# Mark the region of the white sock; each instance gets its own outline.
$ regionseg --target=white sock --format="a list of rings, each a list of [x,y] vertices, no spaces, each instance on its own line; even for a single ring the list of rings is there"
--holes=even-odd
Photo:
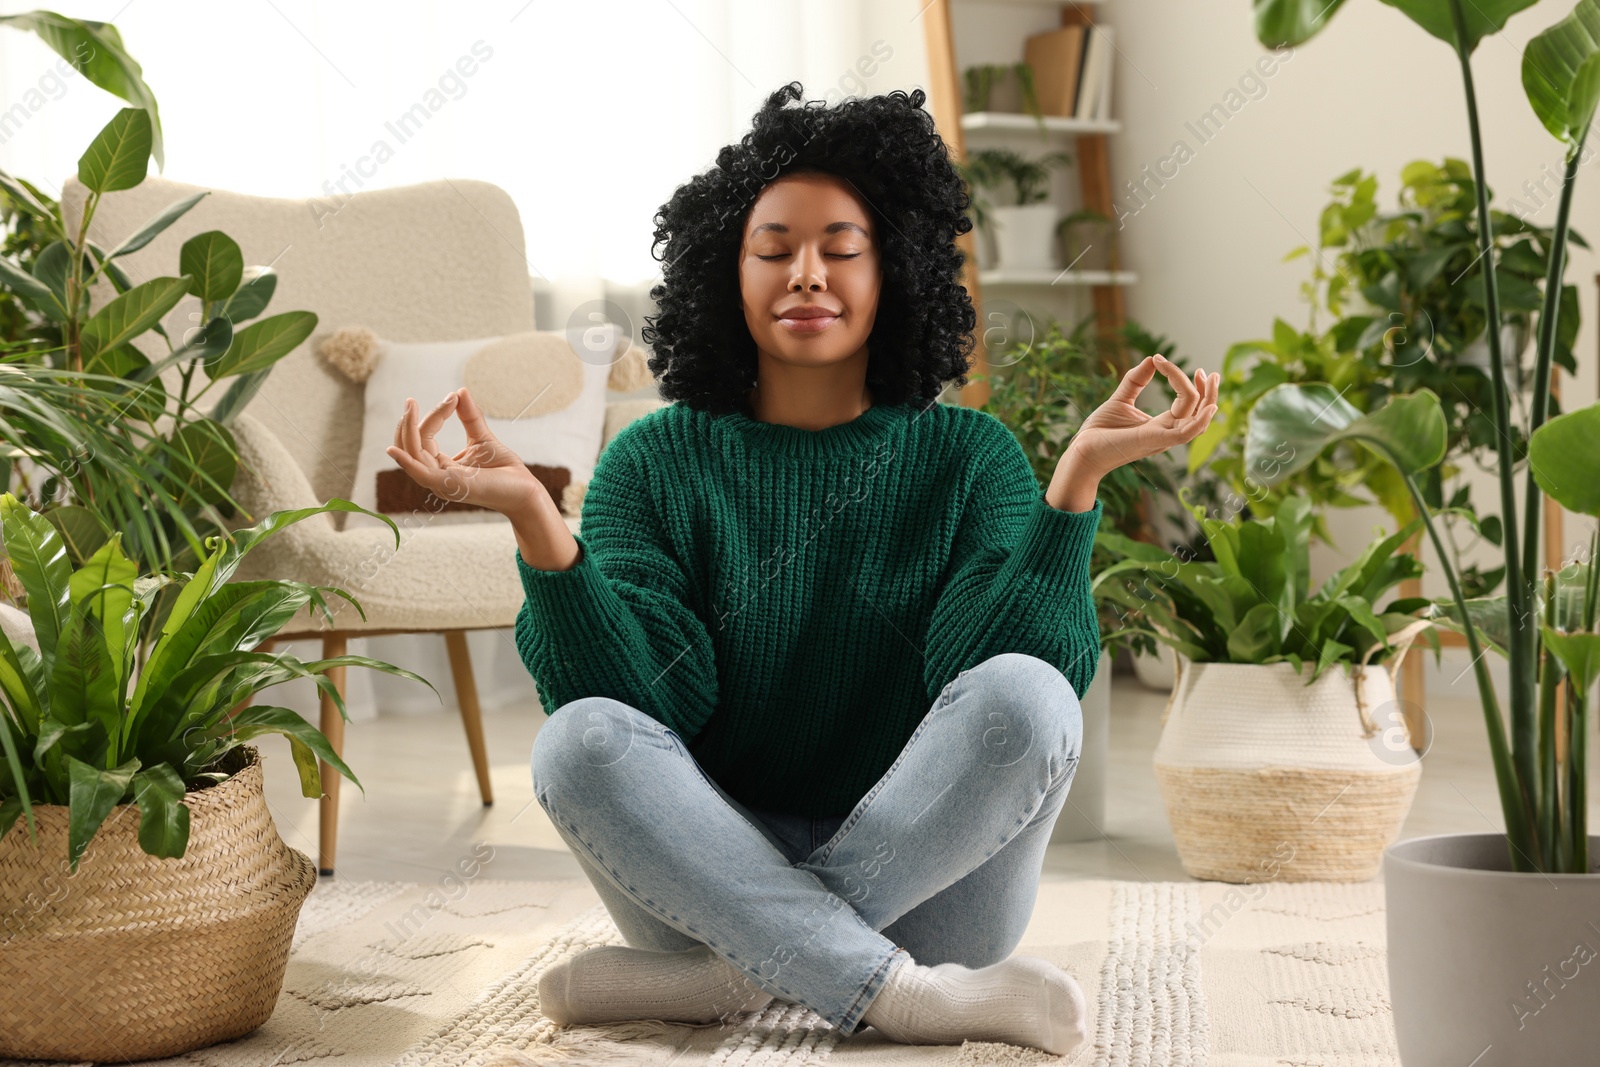
[[[928,967],[907,959],[893,966],[891,973],[861,1019],[895,1041],[911,1044],[958,1044],[966,1040],[1003,1042],[1042,1049],[1060,1056],[1078,1047],[1087,1037],[1088,1002],[1078,982],[1067,972],[1043,959],[1021,955],[978,970],[951,963]]]
[[[772,1000],[772,995],[759,988],[752,979],[703,944],[686,950],[662,952],[612,945],[595,947],[553,965],[541,974],[538,984],[542,1014],[561,1025],[651,1019],[679,1022],[712,1022],[731,1014],[760,1010]]]

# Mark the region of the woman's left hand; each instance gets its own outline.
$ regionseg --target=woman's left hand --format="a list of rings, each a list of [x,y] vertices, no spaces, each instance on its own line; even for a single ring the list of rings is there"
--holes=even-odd
[[[1113,395],[1086,418],[1059,461],[1046,497],[1048,503],[1063,510],[1080,512],[1092,509],[1100,480],[1118,467],[1190,442],[1207,428],[1216,412],[1220,375],[1197,369],[1192,380],[1171,362],[1158,353],[1143,360],[1125,374]],[[1170,408],[1153,417],[1138,407],[1136,399],[1159,371],[1168,379],[1177,394]]]

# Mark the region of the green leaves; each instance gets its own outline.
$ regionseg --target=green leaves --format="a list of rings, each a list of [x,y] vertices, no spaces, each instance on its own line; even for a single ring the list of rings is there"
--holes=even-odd
[[[1262,44],[1269,48],[1296,46],[1316,35],[1336,13],[1344,0],[1254,0],[1254,14],[1256,35]]]
[[[237,243],[221,231],[212,230],[196,235],[184,243],[180,252],[180,271],[193,279],[189,288],[190,292],[206,301],[226,300],[234,294],[242,279],[244,265],[242,253]]]
[[[1452,1],[1459,4],[1465,28],[1464,52],[1474,52],[1483,37],[1501,31],[1512,15],[1534,4],[1537,0],[1383,0],[1404,13],[1431,35],[1453,46],[1457,44],[1457,34],[1451,10]]]
[[[1255,33],[1263,45],[1270,48],[1299,45],[1319,33],[1341,6],[1342,0],[1254,0]],[[1484,36],[1501,31],[1510,16],[1532,5],[1536,0],[1458,0],[1461,6],[1466,32],[1466,52],[1472,52]],[[1430,34],[1454,46],[1457,37],[1449,0],[1383,0],[1387,4],[1400,10]]]
[[[147,112],[152,136],[151,148],[158,165],[164,166],[164,150],[156,98],[142,77],[142,69],[127,51],[116,27],[112,23],[69,18],[50,11],[36,10],[28,13],[0,17],[0,24],[34,32],[50,47],[66,60],[91,83]]]
[[[181,300],[188,290],[191,279],[184,277],[159,277],[137,286],[106,304],[82,326],[81,343],[85,366],[92,362],[96,354],[119,346],[151,328]]]
[[[70,870],[76,874],[79,862],[91,839],[127,792],[131,781],[140,764],[138,759],[134,758],[113,769],[108,770],[97,768],[69,755],[65,759],[70,779],[69,850]]]
[[[62,541],[49,521],[19,502],[15,496],[8,492],[0,495],[0,527],[13,571],[27,593],[29,614],[34,628],[44,669],[48,674],[56,655],[59,638],[67,626],[70,610],[70,583],[71,567]]]
[[[135,773],[132,779],[135,801],[140,808],[141,818],[139,836],[141,848],[150,855],[165,858],[176,858],[184,855],[190,831],[190,811],[183,801],[186,791],[182,778],[166,763]]]
[[[149,112],[139,108],[127,108],[119,111],[103,129],[80,158],[78,166],[78,179],[89,191],[100,194],[132,188],[142,183],[148,173],[148,163],[152,148],[152,127]]]
[[[1528,101],[1541,122],[1556,137],[1573,146],[1579,144],[1592,120],[1600,97],[1600,0],[1580,0],[1569,15],[1532,39],[1523,54],[1522,81]]]
[[[1550,419],[1533,434],[1529,446],[1529,463],[1533,477],[1544,492],[1570,510],[1583,514],[1600,516],[1600,402]]]
[[[266,369],[303,342],[315,328],[318,318],[313,312],[293,310],[255,322],[234,334],[232,345],[222,357],[203,365],[207,375],[214,379],[230,375],[251,373]]]
[[[1403,472],[1411,475],[1441,462],[1446,450],[1446,424],[1436,396],[1430,391],[1395,397],[1371,415],[1364,415],[1328,385],[1314,384],[1284,384],[1267,391],[1252,411],[1246,436],[1245,464],[1253,477],[1270,486],[1309,466],[1325,449],[1343,441],[1358,442],[1379,452]]]

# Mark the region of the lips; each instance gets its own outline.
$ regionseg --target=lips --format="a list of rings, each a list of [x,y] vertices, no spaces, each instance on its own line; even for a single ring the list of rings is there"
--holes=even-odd
[[[801,305],[780,312],[778,320],[786,330],[793,334],[810,334],[819,333],[831,327],[839,318],[840,312],[817,305]]]

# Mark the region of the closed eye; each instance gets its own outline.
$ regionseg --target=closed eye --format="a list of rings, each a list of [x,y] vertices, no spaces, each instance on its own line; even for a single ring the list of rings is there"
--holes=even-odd
[[[757,255],[757,258],[763,260],[772,260],[786,257],[788,253],[771,255]],[[829,255],[834,258],[857,258],[861,253],[841,254],[830,253]]]

